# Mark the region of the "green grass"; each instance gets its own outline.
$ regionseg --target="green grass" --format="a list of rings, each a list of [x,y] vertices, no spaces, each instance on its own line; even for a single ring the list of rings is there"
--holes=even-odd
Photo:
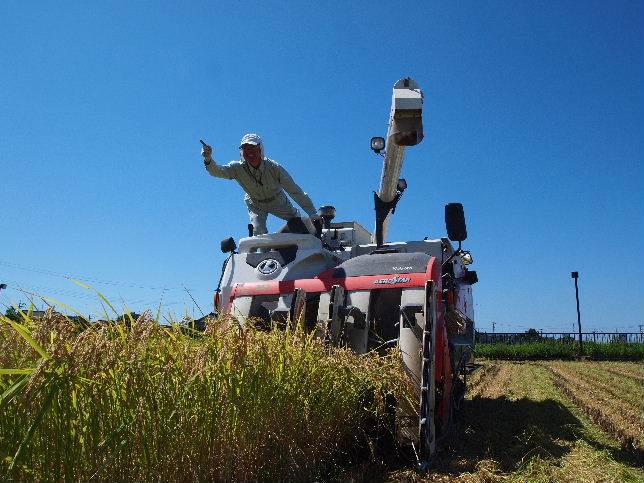
[[[129,327],[123,324],[111,324],[82,329],[60,315],[51,313],[39,321],[26,317],[20,325],[3,317],[0,325],[0,471],[5,479],[51,481],[129,481],[310,480],[337,470],[336,463],[355,464],[356,447],[368,447],[371,436],[364,430],[384,418],[384,401],[389,393],[407,397],[398,356],[356,355],[349,351],[329,348],[300,331],[261,332],[251,328],[241,329],[234,321],[223,319],[211,323],[203,335],[177,326],[165,329],[145,315]]]
[[[579,348],[578,344],[555,341],[536,342],[512,344],[502,343],[480,343],[475,345],[475,352],[477,356],[490,359],[525,360],[573,359],[577,357]],[[627,360],[631,361],[644,360],[644,344],[608,343],[604,344],[589,342],[583,342],[584,356],[594,360]]]

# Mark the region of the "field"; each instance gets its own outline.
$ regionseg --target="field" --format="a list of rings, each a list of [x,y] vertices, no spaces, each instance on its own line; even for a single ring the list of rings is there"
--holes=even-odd
[[[409,398],[397,357],[359,356],[347,351],[328,348],[297,330],[265,332],[239,328],[225,319],[212,324],[204,334],[181,327],[163,328],[147,315],[132,324],[108,324],[82,329],[58,315],[50,314],[42,320],[25,320],[20,325],[3,318],[0,330],[0,480],[37,481],[242,481],[255,480],[324,481],[644,481],[644,425],[642,414],[644,395],[644,365],[635,362],[593,361],[482,361],[483,366],[468,380],[469,392],[450,438],[426,475],[415,472],[411,454],[383,452],[381,444],[389,397]]]
[[[581,482],[606,481],[644,481],[644,421],[642,412],[644,399],[644,364],[628,362],[593,362],[551,361],[528,362],[483,361],[483,366],[470,380],[469,393],[449,448],[442,453],[435,467],[426,478],[405,470],[389,473],[385,479],[404,481],[577,481]]]

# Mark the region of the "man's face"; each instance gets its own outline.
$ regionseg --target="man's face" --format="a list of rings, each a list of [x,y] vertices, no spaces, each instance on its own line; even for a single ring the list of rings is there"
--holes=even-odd
[[[261,163],[262,159],[261,154],[261,148],[259,145],[245,144],[241,146],[244,158],[249,164],[255,168],[259,167]]]

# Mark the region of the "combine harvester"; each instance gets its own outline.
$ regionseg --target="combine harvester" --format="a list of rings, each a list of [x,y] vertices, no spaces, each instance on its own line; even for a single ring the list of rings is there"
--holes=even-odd
[[[230,254],[225,263],[215,297],[215,312],[231,314],[243,324],[251,317],[268,327],[283,326],[292,321],[302,323],[330,344],[349,348],[358,353],[399,346],[407,372],[417,390],[417,404],[413,407],[397,406],[396,434],[400,444],[412,446],[420,463],[428,463],[434,454],[465,394],[465,378],[473,366],[470,361],[474,342],[472,284],[477,282],[476,272],[466,269],[473,257],[460,246],[467,236],[462,204],[453,202],[445,206],[445,219],[449,238],[416,241],[386,242],[389,219],[408,184],[400,176],[405,148],[420,143],[423,138],[422,115],[423,95],[417,83],[408,77],[395,83],[387,138],[372,138],[371,149],[384,157],[380,191],[374,194],[376,221],[374,235],[355,221],[334,222],[335,208],[327,205],[320,209],[321,222],[315,235],[310,233],[299,218],[291,221],[277,233],[241,238],[238,252],[233,238],[222,241],[222,251]],[[459,242],[456,250],[450,241]]]

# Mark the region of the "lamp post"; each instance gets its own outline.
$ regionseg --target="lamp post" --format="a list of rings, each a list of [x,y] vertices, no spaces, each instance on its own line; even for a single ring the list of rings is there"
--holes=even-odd
[[[575,271],[576,272],[571,272],[571,277],[574,279],[575,283],[576,302],[577,312],[578,329],[579,337],[579,356],[583,355],[582,337],[580,317],[579,297],[578,292],[578,283],[579,273]]]

